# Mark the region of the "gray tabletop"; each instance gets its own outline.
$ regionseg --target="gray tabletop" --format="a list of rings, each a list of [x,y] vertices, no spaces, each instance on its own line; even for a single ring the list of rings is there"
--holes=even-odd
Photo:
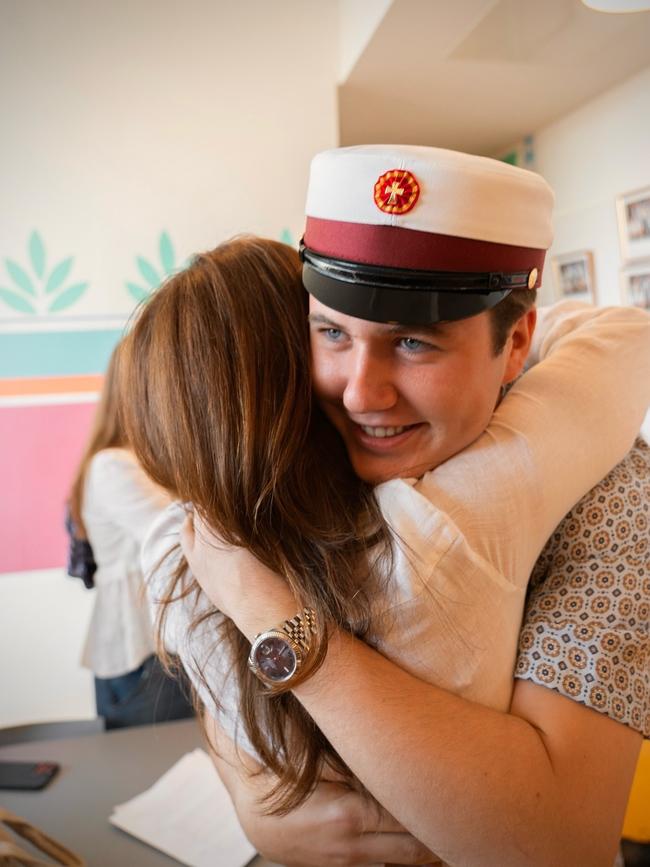
[[[148,788],[185,753],[204,744],[196,720],[187,720],[88,735],[67,739],[24,743],[0,747],[0,760],[55,761],[61,765],[60,774],[43,790],[37,792],[0,790],[0,804],[33,823],[83,856],[91,867],[168,867],[179,864],[176,860],[159,852],[109,824],[108,819],[115,805],[124,802]],[[255,867],[272,867],[258,856],[251,864]]]

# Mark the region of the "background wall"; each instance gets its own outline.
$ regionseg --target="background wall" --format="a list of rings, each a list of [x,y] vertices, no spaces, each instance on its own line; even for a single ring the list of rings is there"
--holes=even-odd
[[[621,304],[620,271],[624,267],[618,239],[616,200],[618,196],[642,187],[650,187],[650,71],[649,67],[622,84],[609,90],[560,120],[536,132],[533,136],[535,167],[549,182],[556,192],[555,225],[555,240],[547,261],[555,255],[587,249],[594,251],[597,297],[599,304]],[[551,269],[545,269],[545,297],[551,298],[556,290]]]
[[[0,692],[0,725],[44,718],[93,715],[90,677],[76,667],[93,594],[62,574],[66,546],[62,528],[63,501],[88,428],[107,359],[136,303],[194,252],[246,231],[295,242],[301,230],[309,162],[314,152],[337,144],[336,84],[338,69],[337,4],[315,0],[247,0],[238,4],[207,0],[115,0],[111,3],[85,3],[80,0],[27,0],[3,4],[0,32],[0,81],[12,83],[0,91],[3,132],[0,144],[0,479],[0,527]]]
[[[6,574],[0,577],[0,694],[0,727],[34,721],[90,718],[95,716],[93,679],[91,673],[79,665],[82,642],[90,619],[93,594],[85,590],[81,581],[64,576],[61,569],[53,569]]]
[[[338,0],[339,31],[338,74],[338,81],[344,83],[368,45],[394,0]]]

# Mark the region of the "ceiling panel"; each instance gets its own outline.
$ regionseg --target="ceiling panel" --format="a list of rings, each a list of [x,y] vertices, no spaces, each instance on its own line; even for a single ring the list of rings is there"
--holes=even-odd
[[[650,64],[650,13],[611,15],[590,11],[577,0],[396,0],[391,7],[339,92],[341,144],[396,142],[426,144],[492,154],[569,112]]]

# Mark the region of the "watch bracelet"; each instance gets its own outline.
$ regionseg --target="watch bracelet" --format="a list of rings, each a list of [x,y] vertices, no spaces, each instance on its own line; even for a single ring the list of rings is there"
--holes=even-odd
[[[289,638],[299,646],[303,653],[308,654],[311,646],[311,637],[317,635],[316,617],[316,613],[313,608],[306,607],[289,620],[284,621],[281,628]]]

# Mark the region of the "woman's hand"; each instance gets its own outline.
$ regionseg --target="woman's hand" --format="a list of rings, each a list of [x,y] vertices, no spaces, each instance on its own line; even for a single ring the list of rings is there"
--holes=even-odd
[[[304,803],[284,816],[265,815],[261,800],[272,786],[273,778],[267,773],[261,773],[260,765],[245,752],[238,750],[213,717],[206,715],[205,722],[212,759],[231,797],[243,829],[253,846],[268,860],[290,867],[347,867],[351,865],[408,865],[441,864],[430,852],[372,799],[351,790],[335,779],[322,780]]]
[[[294,616],[299,607],[291,591],[284,580],[257,560],[247,549],[228,546],[195,514],[190,514],[183,523],[180,534],[181,545],[191,571],[203,590],[216,607],[234,622],[251,641],[260,632]]]
[[[379,865],[392,864],[407,865],[440,864],[429,851],[374,801],[337,783],[321,782],[307,801],[287,815],[281,817],[260,814],[258,804],[245,802],[247,793],[238,792],[235,803],[240,821],[249,840],[266,859],[290,867],[346,867],[350,865]]]

